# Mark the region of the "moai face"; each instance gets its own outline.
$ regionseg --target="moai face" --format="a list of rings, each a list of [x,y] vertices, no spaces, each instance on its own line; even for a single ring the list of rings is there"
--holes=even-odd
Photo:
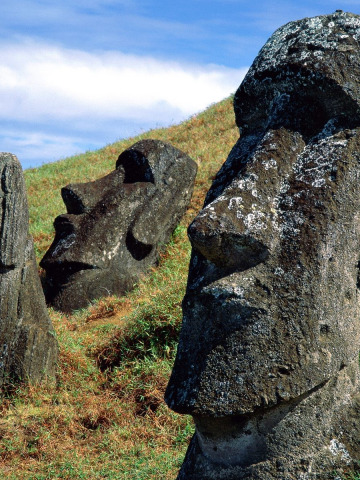
[[[41,262],[41,266],[47,271],[48,301],[60,310],[69,311],[84,307],[93,299],[112,294],[122,294],[131,289],[142,273],[157,261],[160,245],[167,241],[190,201],[197,165],[186,155],[170,145],[154,140],[145,140],[134,145],[120,155],[115,170],[108,175],[93,182],[71,185],[62,189],[62,196],[68,213],[55,218],[55,240]]]
[[[339,13],[290,23],[278,30],[263,47],[235,96],[234,107],[241,136],[216,178],[207,196],[204,207],[188,229],[193,249],[186,295],[183,304],[184,318],[176,360],[166,394],[167,404],[176,411],[193,415],[197,427],[196,442],[203,454],[215,464],[246,465],[260,461],[265,454],[266,434],[297,403],[325,384],[358,356],[360,340],[359,317],[360,177],[359,162],[360,132],[359,127],[360,21],[357,15]]]

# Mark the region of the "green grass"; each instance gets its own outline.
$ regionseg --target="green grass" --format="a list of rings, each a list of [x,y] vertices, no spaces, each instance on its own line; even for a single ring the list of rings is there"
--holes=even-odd
[[[231,97],[181,124],[148,132],[138,137],[114,143],[94,152],[89,152],[25,172],[30,214],[30,231],[34,238],[38,262],[52,242],[54,217],[65,212],[59,189],[69,183],[89,181],[103,176],[114,169],[116,159],[123,150],[142,138],[154,138],[169,142],[192,157],[199,167],[193,198],[185,215],[160,259],[159,266],[150,271],[127,296],[101,299],[88,308],[71,315],[64,315],[49,309],[60,346],[60,357],[56,382],[40,385],[16,386],[2,399],[0,429],[0,478],[30,480],[51,479],[169,480],[175,478],[193,432],[193,423],[190,417],[178,415],[168,409],[162,399],[172,367],[181,321],[181,303],[186,285],[190,248],[186,233],[187,226],[201,207],[212,180],[239,135],[235,125]]]
[[[340,475],[337,477],[342,479],[340,480],[360,480],[360,473],[348,472],[350,473],[345,473],[341,475]],[[334,472],[334,478],[337,474],[337,472]]]

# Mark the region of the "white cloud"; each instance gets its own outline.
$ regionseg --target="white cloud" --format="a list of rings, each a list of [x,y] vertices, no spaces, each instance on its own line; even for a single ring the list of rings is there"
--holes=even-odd
[[[187,116],[203,109],[211,103],[218,101],[228,95],[236,89],[245,73],[244,69],[234,69],[213,65],[203,66],[165,61],[114,52],[89,53],[27,41],[22,44],[3,45],[0,49],[0,95],[3,100],[0,113],[1,117],[19,120],[45,118],[80,118],[84,116],[93,115],[102,118],[132,118],[141,121],[143,115],[145,120],[156,114],[156,109],[166,104],[169,110],[178,112],[179,117]]]
[[[238,87],[245,73],[246,69],[233,69],[215,65],[201,65],[168,61],[107,51],[91,53],[49,45],[45,43],[24,39],[20,42],[0,45],[0,96],[1,100],[0,117],[0,150],[10,151],[18,155],[25,168],[63,157],[78,152],[99,147],[116,140],[147,129],[178,122],[204,109],[209,105],[226,97]]]
[[[70,136],[45,134],[44,132],[30,132],[2,131],[0,138],[1,150],[15,153],[22,164],[24,168],[28,168],[38,166],[44,163],[61,159],[78,153],[83,153],[77,142],[81,142],[81,140]]]

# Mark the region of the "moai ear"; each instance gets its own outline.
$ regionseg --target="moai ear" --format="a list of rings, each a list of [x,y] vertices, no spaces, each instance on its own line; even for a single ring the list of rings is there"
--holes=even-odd
[[[152,245],[163,242],[173,230],[181,217],[179,212],[185,210],[191,198],[193,188],[189,179],[195,178],[197,167],[195,162],[185,154],[170,145],[160,143],[155,151],[156,157],[153,151],[150,160],[154,174],[156,190],[135,218],[131,228],[132,235],[137,241],[147,245]]]
[[[171,178],[167,184],[159,185],[156,191],[146,203],[144,207],[136,218],[131,229],[133,237],[138,241],[144,244],[153,245],[158,242],[160,238],[164,235],[164,228],[167,232],[167,229],[179,220],[177,213],[178,209],[178,199],[184,196],[189,192],[183,192],[183,185],[180,179]]]

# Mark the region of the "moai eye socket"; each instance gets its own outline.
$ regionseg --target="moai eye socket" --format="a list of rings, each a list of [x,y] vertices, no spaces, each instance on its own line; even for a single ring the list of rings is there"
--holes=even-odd
[[[152,170],[149,161],[146,157],[146,154],[139,149],[133,148],[124,151],[119,157],[116,163],[116,168],[124,171],[124,183],[147,182],[154,183],[154,178]]]

